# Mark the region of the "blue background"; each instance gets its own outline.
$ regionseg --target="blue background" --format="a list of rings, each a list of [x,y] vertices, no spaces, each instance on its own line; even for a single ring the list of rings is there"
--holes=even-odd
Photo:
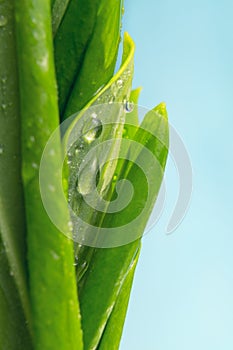
[[[183,222],[174,233],[169,236],[165,234],[165,229],[172,211],[178,191],[178,180],[174,164],[169,160],[166,175],[167,197],[166,207],[161,219],[152,232],[143,238],[143,247],[135,278],[130,304],[120,350],[233,350],[233,253],[232,220],[233,216],[232,203],[233,185],[232,146],[233,117],[232,112],[233,90],[233,1],[221,1],[127,0],[125,2],[124,30],[128,31],[136,43],[134,86],[143,86],[140,104],[150,108],[162,101],[167,103],[170,121],[182,137],[190,155],[194,176],[193,194],[189,210]]]

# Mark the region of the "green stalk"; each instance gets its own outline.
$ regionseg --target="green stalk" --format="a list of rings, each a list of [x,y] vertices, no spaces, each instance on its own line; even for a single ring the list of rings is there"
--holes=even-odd
[[[0,323],[1,333],[5,334],[0,340],[0,348],[4,348],[3,344],[8,344],[8,349],[14,348],[12,344],[17,342],[12,337],[11,330],[6,320],[10,315],[11,319],[12,330],[17,329],[21,338],[25,337],[22,333],[21,324],[25,327],[25,318],[29,323],[30,315],[27,285],[25,234],[25,224],[24,203],[21,176],[20,133],[20,123],[17,72],[17,67],[15,47],[14,16],[12,0],[0,2],[0,113],[0,245],[1,251],[0,286],[5,295],[6,301],[6,315],[1,308],[1,315],[4,321]],[[4,298],[0,298],[0,305],[5,304]],[[13,309],[10,303],[16,303]],[[27,333],[27,329],[23,329],[23,333]]]
[[[55,128],[59,125],[59,121],[55,75],[53,59],[52,33],[50,11],[50,3],[45,0],[16,0],[16,12],[17,45],[19,68],[21,105],[22,129],[23,180],[27,215],[29,272],[35,349],[77,350],[82,349],[82,338],[74,268],[73,263],[73,243],[55,228],[46,213],[41,200],[39,185],[39,165],[44,148],[49,137]],[[51,155],[51,160],[48,166],[48,176],[52,180],[59,170],[61,153],[59,137],[57,138],[55,148],[55,155]],[[64,219],[68,222],[69,218],[58,211],[58,215],[64,215]],[[47,190],[53,192],[52,184]]]

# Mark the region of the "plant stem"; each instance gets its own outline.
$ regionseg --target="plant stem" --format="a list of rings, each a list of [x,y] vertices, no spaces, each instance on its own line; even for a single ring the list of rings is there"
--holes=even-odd
[[[19,67],[22,125],[23,177],[27,217],[30,290],[34,331],[34,343],[35,349],[77,350],[82,349],[82,339],[73,260],[73,243],[52,224],[42,204],[39,186],[39,165],[44,148],[51,134],[59,125],[59,119],[54,64],[53,57],[52,34],[50,11],[50,2],[46,0],[16,0],[16,12],[17,47]],[[48,176],[52,183],[53,179],[59,171],[61,154],[59,137],[57,137],[54,152],[48,165]],[[67,223],[69,218],[58,211],[56,215],[63,215]],[[52,195],[52,184],[48,189]]]

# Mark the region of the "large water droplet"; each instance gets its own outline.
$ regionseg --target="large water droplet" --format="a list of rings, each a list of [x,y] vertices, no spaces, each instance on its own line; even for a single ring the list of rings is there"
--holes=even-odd
[[[86,195],[93,191],[95,189],[96,185],[96,176],[98,169],[98,165],[96,157],[95,159],[91,160],[85,164],[79,173],[79,175],[77,187],[77,191],[82,195]]]
[[[83,136],[84,141],[88,143],[92,143],[93,141],[99,137],[102,131],[102,124],[100,120],[95,117],[97,116],[93,117],[89,120],[86,123],[82,130]]]
[[[8,22],[6,17],[2,15],[0,17],[0,27],[4,27],[7,23]]]

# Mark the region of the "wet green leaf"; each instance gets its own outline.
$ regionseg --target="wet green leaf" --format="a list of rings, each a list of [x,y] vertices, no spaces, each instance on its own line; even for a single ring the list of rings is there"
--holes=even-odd
[[[45,0],[18,0],[16,4],[16,24],[20,86],[22,129],[22,165],[24,190],[27,218],[28,244],[28,254],[30,289],[34,336],[34,344],[36,349],[82,349],[82,339],[79,310],[73,262],[73,243],[53,225],[44,209],[41,198],[39,186],[39,167],[42,153],[50,135],[59,124],[59,119],[53,57],[52,36],[50,12],[50,3]],[[48,191],[53,192],[53,177],[57,176],[60,164],[59,160],[61,156],[60,140],[57,136],[56,146],[47,170],[47,175],[51,182]],[[67,225],[69,219],[66,213],[60,212],[58,202],[58,215],[62,215]]]

